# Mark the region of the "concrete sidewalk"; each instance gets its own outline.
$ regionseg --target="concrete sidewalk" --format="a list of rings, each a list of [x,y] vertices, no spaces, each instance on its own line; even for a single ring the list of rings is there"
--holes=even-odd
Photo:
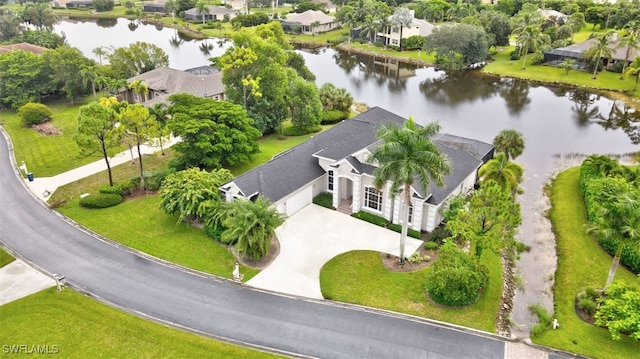
[[[13,301],[56,285],[56,281],[52,278],[34,269],[18,258],[0,269],[0,306]]]
[[[34,173],[35,176],[33,181],[25,180],[31,191],[42,200],[47,201],[56,189],[62,186],[79,180],[99,172],[105,171],[107,168],[104,158],[88,164],[60,174],[52,177],[37,177],[37,173]],[[111,167],[116,166],[131,160],[131,152],[126,150],[109,159],[109,163]],[[160,150],[160,146],[148,145],[141,145],[140,151],[143,155],[152,154]],[[171,137],[167,143],[163,143],[163,148],[166,149],[179,142],[179,138]],[[137,148],[133,148],[133,154],[134,158],[138,158]]]

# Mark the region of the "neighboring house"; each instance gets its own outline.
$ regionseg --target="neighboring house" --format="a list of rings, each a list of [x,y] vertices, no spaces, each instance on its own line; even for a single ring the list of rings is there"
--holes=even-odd
[[[61,1],[58,1],[59,6],[56,7],[65,7],[71,9],[89,8],[93,7],[93,0],[73,0],[69,1],[63,0],[59,0]]]
[[[564,23],[567,19],[567,15],[561,12],[555,10],[549,9],[538,9],[538,12],[545,18],[543,19],[555,18],[555,20]]]
[[[166,13],[167,11],[165,4],[166,4],[167,0],[155,0],[153,1],[148,3],[144,3],[143,6],[143,11],[145,12],[158,13]]]
[[[392,198],[389,184],[379,192],[373,185],[375,167],[366,163],[372,149],[380,143],[376,137],[376,130],[382,124],[392,122],[402,126],[406,119],[378,107],[376,107],[351,119],[347,120],[293,148],[275,156],[272,160],[248,172],[221,186],[220,190],[227,202],[239,198],[255,200],[261,194],[274,203],[279,212],[290,216],[312,202],[313,197],[323,192],[333,193],[333,205],[342,212],[353,213],[363,210],[383,217],[398,224],[401,195]],[[444,177],[445,186],[439,187],[432,185],[426,193],[417,184],[412,187],[410,219],[410,229],[432,231],[442,220],[441,210],[449,198],[459,193],[465,193],[473,188],[477,180],[477,169],[493,156],[494,147],[490,144],[471,139],[444,134],[438,134],[434,141],[451,162],[452,172]]]
[[[13,51],[20,50],[30,52],[37,55],[47,50],[47,48],[27,43],[15,43],[17,44],[0,45],[0,53],[5,53]]]
[[[294,26],[299,26],[302,34],[312,35],[333,30],[341,27],[340,22],[336,21],[333,17],[326,14],[321,11],[309,10],[299,14],[289,14],[286,20],[282,21],[282,26],[285,31],[289,28],[289,32]]]
[[[333,0],[311,0],[312,3],[316,4],[320,4],[324,5],[323,10],[329,13],[335,13],[337,10],[337,6],[331,1]]]
[[[144,80],[143,84],[147,86],[148,90],[148,94],[142,98],[142,103],[147,106],[162,102],[166,102],[169,96],[176,93],[186,93],[207,98],[219,100],[224,100],[224,86],[222,82],[222,71],[214,72],[204,75],[193,74],[193,73],[165,67],[161,67],[131,78],[127,80],[130,83],[140,79]],[[139,96],[130,89],[120,94],[124,100],[132,103],[136,102],[140,102]]]
[[[417,19],[414,17],[412,21],[411,26],[402,28],[402,39],[406,39],[415,36],[419,36],[426,37],[432,33],[436,26],[422,19]],[[377,33],[376,41],[380,41],[387,46],[400,46],[400,28],[395,26],[389,26],[382,31],[384,32]],[[388,20],[391,21],[392,17],[391,15]],[[415,13],[411,10],[412,15]]]
[[[235,9],[230,9],[226,7],[222,6],[218,6],[208,5],[209,12],[204,15],[205,21],[220,21],[224,20],[226,15],[229,20],[234,18],[235,16],[239,14],[239,11]],[[197,12],[196,8],[192,8],[185,11],[184,14],[184,19],[188,21],[202,21],[202,15]]]
[[[584,67],[584,52],[595,45],[597,39],[589,39],[583,42],[560,48],[553,49],[545,52],[543,62],[553,64],[557,64],[562,62],[567,58],[575,60],[578,62],[578,67]],[[618,62],[624,62],[626,54],[627,48],[626,46],[619,47],[619,42],[617,38],[617,34],[615,34],[609,47],[612,51],[612,60],[603,59],[603,66],[606,68]],[[631,51],[628,61],[629,62],[633,61],[637,56],[640,56],[640,50]]]

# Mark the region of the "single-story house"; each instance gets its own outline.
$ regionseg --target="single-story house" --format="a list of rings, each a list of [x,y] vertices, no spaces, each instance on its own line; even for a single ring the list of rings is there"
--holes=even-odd
[[[143,11],[145,12],[158,13],[167,13],[166,4],[167,0],[154,0],[154,1],[146,3],[143,4]]]
[[[84,8],[89,8],[93,7],[93,0],[74,0],[66,2],[65,7],[71,9],[71,8],[75,9]]]
[[[544,62],[553,64],[562,62],[568,58],[573,59],[580,63],[584,62],[583,56],[585,52],[596,44],[597,39],[588,39],[588,40],[575,44],[560,48],[553,49],[544,53]],[[624,62],[626,57],[627,47],[619,45],[619,41],[615,32],[609,47],[612,51],[612,60],[603,59],[603,63],[604,67],[608,67],[617,62]],[[627,62],[633,61],[637,56],[640,56],[640,50],[632,50]]]
[[[47,50],[47,48],[23,42],[24,43],[9,44],[0,46],[0,53],[5,53],[19,50],[24,51],[30,52],[37,55]]]
[[[225,20],[225,16],[230,20],[240,13],[237,9],[232,9],[222,6],[216,6],[210,5],[206,7],[209,9],[209,12],[204,14],[204,21],[220,21]],[[202,21],[202,14],[198,13],[196,8],[192,8],[185,11],[184,14],[184,19],[188,21]]]
[[[312,3],[317,4],[322,4],[323,6],[323,10],[329,13],[335,13],[337,10],[337,5],[332,2],[334,1],[330,0],[311,0]]]
[[[133,77],[128,79],[128,84],[141,79],[145,81],[142,83],[148,87],[148,94],[141,99],[130,88],[120,94],[127,102],[140,102],[147,106],[166,101],[171,94],[180,93],[188,93],[197,96],[219,100],[225,100],[224,93],[225,88],[222,82],[222,72],[220,71],[207,74],[195,74],[188,71],[183,71],[165,67],[161,67]]]
[[[561,12],[551,9],[538,9],[538,12],[545,18],[543,19],[548,19],[553,17],[557,21],[564,23],[566,22],[568,16],[565,14]]]
[[[392,122],[401,125],[407,120],[376,106],[368,111],[343,122],[295,147],[275,156],[268,162],[219,187],[225,201],[232,201],[237,198],[255,200],[260,194],[272,201],[279,212],[290,216],[312,202],[313,197],[323,192],[332,193],[333,206],[342,212],[353,213],[364,211],[381,216],[394,223],[399,223],[400,197],[391,195],[394,191],[389,184],[379,191],[373,185],[375,166],[366,162],[373,148],[380,144],[375,132],[381,124]],[[432,184],[426,192],[415,184],[411,190],[410,229],[432,231],[442,220],[441,210],[449,198],[459,193],[466,193],[476,185],[478,168],[493,156],[494,147],[490,144],[476,140],[439,133],[433,140],[451,162],[452,172],[444,177],[445,184],[442,188]]]
[[[336,21],[334,17],[328,15],[321,11],[312,10],[308,10],[299,14],[289,14],[286,20],[282,22],[283,29],[288,32],[296,26],[300,26],[301,33],[313,35],[333,30],[341,27],[341,22]]]

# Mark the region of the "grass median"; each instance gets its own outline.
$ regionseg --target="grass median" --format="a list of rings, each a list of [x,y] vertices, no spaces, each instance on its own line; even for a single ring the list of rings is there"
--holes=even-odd
[[[587,216],[583,198],[579,183],[579,166],[559,174],[553,182],[551,193],[552,208],[550,212],[550,217],[556,237],[558,261],[558,267],[555,277],[554,296],[555,316],[561,325],[558,330],[548,331],[533,339],[536,343],[569,351],[596,358],[636,358],[640,352],[640,342],[634,341],[625,336],[620,342],[612,340],[608,330],[585,323],[577,316],[574,306],[576,294],[587,287],[600,288],[604,285],[612,259],[585,230]],[[621,265],[617,270],[615,280],[640,287],[639,278]]]
[[[14,257],[7,252],[2,248],[0,246],[0,268],[14,261],[15,259]]]
[[[98,302],[68,289],[58,292],[53,287],[22,299],[0,306],[0,317],[2,321],[0,328],[0,336],[5,349],[9,351],[9,346],[27,345],[29,351],[33,345],[47,346],[50,353],[60,354],[64,358],[203,358],[211,357],[220,358],[275,358],[275,355],[241,347],[178,330],[131,315]]]
[[[424,288],[429,267],[411,272],[396,272],[386,269],[383,264],[379,252],[369,251],[351,251],[335,257],[324,265],[320,274],[320,283],[324,297],[333,300],[389,310],[478,329],[489,332],[494,332],[502,288],[502,270],[499,256],[489,251],[483,253],[482,262],[489,270],[489,283],[486,290],[477,303],[460,308],[445,307],[434,303],[427,298]]]

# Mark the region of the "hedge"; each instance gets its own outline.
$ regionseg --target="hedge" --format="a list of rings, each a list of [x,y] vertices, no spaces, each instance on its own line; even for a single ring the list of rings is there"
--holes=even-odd
[[[357,212],[352,215],[354,217],[365,221],[382,227],[386,227],[389,222],[389,221],[382,217],[367,212],[361,211]]]
[[[349,112],[347,111],[344,112],[339,110],[326,110],[328,111],[324,111],[322,116],[321,123],[323,125],[334,124],[342,121],[349,118]]]
[[[121,203],[123,199],[121,195],[115,194],[100,193],[87,196],[81,198],[79,203],[81,207],[94,209],[98,209],[111,207],[117,205]]]
[[[325,192],[319,194],[313,198],[313,203],[329,209],[335,209],[333,206],[333,198],[332,194]]]
[[[420,239],[421,237],[421,232],[408,228],[407,234],[408,236],[413,238]],[[387,228],[396,232],[400,233],[402,228],[402,226],[398,224],[396,224],[390,223],[392,224],[388,224]]]
[[[123,190],[122,186],[116,183],[115,182],[113,186],[104,186],[99,189],[99,193],[104,194],[116,194],[122,196],[123,192]]]

